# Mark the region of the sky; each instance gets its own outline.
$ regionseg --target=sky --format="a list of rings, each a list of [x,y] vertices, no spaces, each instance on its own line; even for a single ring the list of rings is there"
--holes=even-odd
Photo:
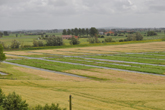
[[[76,28],[74,27],[81,28],[87,28],[94,27],[98,28],[105,27],[138,28],[154,28],[165,27],[165,0],[0,0],[0,30],[6,30],[35,29],[61,29]]]

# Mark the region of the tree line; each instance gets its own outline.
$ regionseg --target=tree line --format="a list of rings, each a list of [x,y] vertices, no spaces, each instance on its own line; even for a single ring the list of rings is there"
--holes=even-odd
[[[96,28],[92,27],[90,28],[85,28],[87,29],[83,28],[79,28],[69,29],[64,29],[62,33],[64,35],[71,35],[80,36],[81,37],[87,35],[85,36],[92,35],[93,34],[93,30],[95,30],[96,34],[98,34],[98,30]]]

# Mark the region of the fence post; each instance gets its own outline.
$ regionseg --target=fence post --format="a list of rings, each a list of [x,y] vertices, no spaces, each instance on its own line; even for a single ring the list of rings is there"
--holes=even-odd
[[[72,110],[72,96],[70,94],[69,99],[69,107],[70,109],[68,110]]]

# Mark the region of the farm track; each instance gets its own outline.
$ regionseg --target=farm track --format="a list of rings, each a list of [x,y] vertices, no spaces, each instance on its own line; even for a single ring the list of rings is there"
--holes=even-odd
[[[30,66],[23,65],[14,63],[10,63],[10,62],[3,61],[3,63],[14,65],[23,67],[28,68],[39,70],[43,71],[50,72],[58,74],[71,76],[81,78],[88,78],[86,77],[81,76],[68,73],[55,71],[44,69]]]
[[[107,67],[99,66],[90,65],[77,63],[65,62],[63,61],[49,60],[42,58],[29,57],[23,56],[19,56],[20,57],[26,58],[29,59],[36,59],[45,61],[56,62],[68,64],[77,65],[85,66],[98,68],[107,69],[115,70],[120,71],[132,72],[137,73],[143,74],[147,74],[159,76],[165,76],[165,75],[156,74],[143,72],[134,71],[130,70],[120,69]],[[100,60],[106,61],[108,60],[101,59]],[[138,64],[140,63],[134,62],[134,64]],[[125,64],[125,61],[118,61],[120,62],[124,62]],[[14,56],[18,56],[18,55],[12,55]],[[36,68],[38,69],[42,70],[40,68]],[[10,64],[14,64],[16,63],[12,63]],[[30,67],[32,66],[28,66],[26,67]],[[45,70],[47,69],[42,69],[44,70]],[[70,73],[65,73],[68,74]],[[91,59],[93,59],[92,57]],[[6,63],[8,63],[7,61]],[[158,66],[157,64],[156,66]]]

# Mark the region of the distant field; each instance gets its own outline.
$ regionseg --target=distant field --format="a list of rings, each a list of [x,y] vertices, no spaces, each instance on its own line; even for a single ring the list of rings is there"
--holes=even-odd
[[[33,40],[38,40],[38,37],[40,37],[40,35],[30,35],[18,34],[18,36],[17,38],[15,34],[10,34],[10,36],[5,36],[1,38],[0,37],[0,41],[4,42],[6,45],[10,45],[12,40],[14,39],[20,41],[20,43],[22,43],[24,45],[33,45]],[[142,36],[143,34],[144,40],[148,40],[161,39],[165,37],[165,35],[162,31],[162,33],[158,33],[158,35],[156,36],[144,36],[146,34],[142,33]],[[129,34],[123,34],[123,36],[108,36],[104,35],[105,39],[107,37],[112,37],[113,41],[114,41],[118,42],[120,39],[124,39],[123,40],[127,38],[126,36]],[[81,45],[82,44],[89,44],[89,42],[87,42],[88,38],[81,38],[79,40]],[[60,36],[63,34],[61,33],[47,33],[47,35],[53,35]],[[70,45],[70,40],[68,40],[64,39],[64,44],[66,45]],[[99,39],[101,42],[104,41],[104,38],[99,38]],[[42,40],[45,45],[46,43],[46,41],[44,40]]]
[[[73,109],[76,110],[163,110],[165,107],[165,76],[159,76],[165,74],[165,52],[165,44],[164,40],[159,42],[137,43],[128,44],[85,47],[68,48],[58,49],[29,50],[23,51],[5,51],[8,57],[6,61],[25,65],[68,73],[87,77],[85,78],[80,78],[49,72],[33,69],[16,66],[11,65],[3,63],[0,64],[0,71],[10,75],[5,76],[0,76],[0,87],[6,94],[10,93],[14,91],[20,95],[28,102],[31,107],[32,107],[38,104],[45,105],[47,102],[48,104],[55,103],[59,103],[61,107],[66,107],[68,110],[69,102],[68,104],[69,95],[73,95]],[[68,63],[52,62],[55,61],[61,61],[92,65],[115,68],[118,69],[124,69],[119,71],[115,70],[107,69],[102,69],[91,67],[79,65],[73,65]],[[154,75],[148,74],[143,74],[132,72],[127,72],[127,70],[142,71],[144,72],[155,73]],[[33,59],[23,58],[27,56],[29,57],[40,58],[44,58],[42,59]],[[109,60],[124,61],[122,62],[105,61]],[[44,61],[43,59],[49,59],[54,61]],[[85,59],[87,58],[96,58],[94,59]],[[66,57],[66,55],[70,56],[72,57]],[[144,63],[146,64],[139,64]]]
[[[58,49],[54,49],[38,50],[34,50],[20,51],[14,52],[16,51],[6,51],[5,53],[9,54],[20,55],[33,55],[49,54],[66,55],[80,55],[97,54],[113,54],[125,52],[131,52],[135,53],[144,52],[154,52],[154,51],[158,52],[165,51],[165,41],[161,41],[163,42],[154,42],[142,43],[130,44],[116,45],[100,46],[84,47],[70,48]]]

